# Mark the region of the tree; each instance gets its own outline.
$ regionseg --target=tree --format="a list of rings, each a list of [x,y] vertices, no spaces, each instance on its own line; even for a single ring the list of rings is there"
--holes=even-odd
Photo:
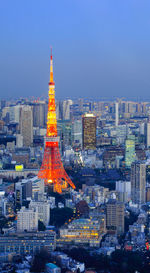
[[[71,208],[67,208],[68,207],[64,208],[55,208],[51,210],[50,224],[56,226],[56,227],[60,227],[61,226],[73,216],[73,210]]]
[[[51,262],[51,258],[49,254],[46,249],[43,249],[41,250],[35,254],[32,265],[31,270],[31,272],[43,272],[45,267],[45,265],[47,262]]]
[[[38,221],[38,231],[45,231],[46,228],[43,222],[39,220]]]
[[[1,235],[3,233],[3,229],[6,224],[7,224],[7,220],[5,216],[1,216],[0,219],[0,225]]]

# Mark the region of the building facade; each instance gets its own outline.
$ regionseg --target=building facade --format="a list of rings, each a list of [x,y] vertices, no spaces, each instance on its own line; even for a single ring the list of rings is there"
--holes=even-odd
[[[107,227],[108,231],[113,232],[119,234],[117,235],[124,233],[124,204],[121,202],[119,202],[114,199],[110,199],[106,205],[106,219]]]
[[[17,212],[17,232],[32,231],[37,231],[38,229],[38,214],[37,210],[31,209],[27,209],[24,207],[23,206],[21,210]]]
[[[129,135],[127,139],[126,138],[125,147],[125,164],[127,168],[130,168],[133,161],[134,163],[135,159],[135,136],[133,135]]]
[[[20,132],[23,137],[23,146],[28,147],[32,145],[33,141],[33,120],[32,107],[30,106],[24,106],[21,108],[20,117]]]
[[[0,237],[0,253],[9,254],[9,253],[18,254],[22,255],[27,254],[31,255],[43,249],[44,247],[50,254],[50,252],[55,250],[56,246],[56,236],[55,232],[51,231],[45,231],[45,232],[23,233],[8,234],[1,236]]]
[[[83,149],[87,150],[92,149],[96,149],[96,118],[93,114],[89,113],[91,114],[85,114],[82,118],[82,122],[83,138]]]
[[[70,241],[70,242],[74,241],[74,243],[81,244],[87,244],[91,246],[92,247],[99,247],[100,242],[103,234],[105,233],[101,233],[101,226],[103,221],[99,219],[88,219],[82,218],[84,219],[80,219],[74,220],[69,224],[67,228],[61,228],[60,231],[60,240],[68,242]]]
[[[49,225],[50,217],[50,204],[47,202],[41,202],[31,201],[29,207],[31,209],[37,210],[38,214],[38,220],[42,221],[46,227],[47,226]]]
[[[131,198],[132,202],[136,204],[140,204],[145,203],[146,193],[146,165],[144,163],[138,162],[133,162],[131,168]]]

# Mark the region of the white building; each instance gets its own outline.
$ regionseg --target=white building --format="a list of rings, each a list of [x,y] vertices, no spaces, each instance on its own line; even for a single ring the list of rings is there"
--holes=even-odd
[[[119,201],[124,202],[128,202],[131,198],[131,182],[129,181],[116,181],[116,190],[118,193]]]
[[[150,123],[149,121],[146,125],[146,142],[147,148],[150,147]]]
[[[119,121],[119,104],[117,101],[115,104],[115,125],[117,128]]]
[[[42,221],[46,227],[47,226],[49,225],[50,217],[50,204],[47,202],[41,202],[31,201],[29,207],[30,209],[34,209],[35,211],[37,208],[38,216],[38,220]]]
[[[63,103],[63,119],[65,120],[69,120],[70,118],[70,107],[73,103],[73,101],[71,100],[64,100]]]
[[[23,136],[20,134],[16,134],[16,147],[18,148],[23,147]]]
[[[10,109],[10,122],[12,122],[19,123],[20,119],[20,113],[21,105],[14,105],[16,106],[11,106]]]
[[[49,196],[47,202],[48,200],[49,205],[50,203],[50,208],[52,209],[56,207],[55,204],[55,197],[51,196]]]
[[[9,115],[10,113],[10,107],[4,107],[2,111],[2,118],[5,118],[8,112]]]
[[[38,212],[33,209],[27,209],[24,207],[23,206],[21,210],[17,212],[17,231],[19,232],[23,232],[24,230],[29,231],[34,231],[38,230]]]

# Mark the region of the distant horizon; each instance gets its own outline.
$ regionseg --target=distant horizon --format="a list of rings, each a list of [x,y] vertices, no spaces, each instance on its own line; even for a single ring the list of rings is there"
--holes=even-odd
[[[150,99],[140,100],[138,98],[136,99],[118,97],[114,98],[101,97],[101,98],[84,97],[77,97],[71,98],[73,97],[58,98],[55,94],[55,97],[56,101],[60,101],[69,100],[76,101],[80,99],[84,99],[82,100],[87,101],[99,102],[97,101],[104,102],[116,102],[118,100],[129,102],[134,102],[139,103],[150,102]],[[39,100],[38,101],[48,100],[48,94],[47,96],[39,97],[28,96],[28,97],[5,98],[0,98],[0,101],[4,100],[7,101],[18,101],[20,100],[35,101]]]

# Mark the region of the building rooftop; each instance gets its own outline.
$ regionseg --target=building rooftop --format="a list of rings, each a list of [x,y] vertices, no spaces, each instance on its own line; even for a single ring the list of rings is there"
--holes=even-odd
[[[52,269],[57,268],[59,267],[52,263],[47,263],[46,266]]]

